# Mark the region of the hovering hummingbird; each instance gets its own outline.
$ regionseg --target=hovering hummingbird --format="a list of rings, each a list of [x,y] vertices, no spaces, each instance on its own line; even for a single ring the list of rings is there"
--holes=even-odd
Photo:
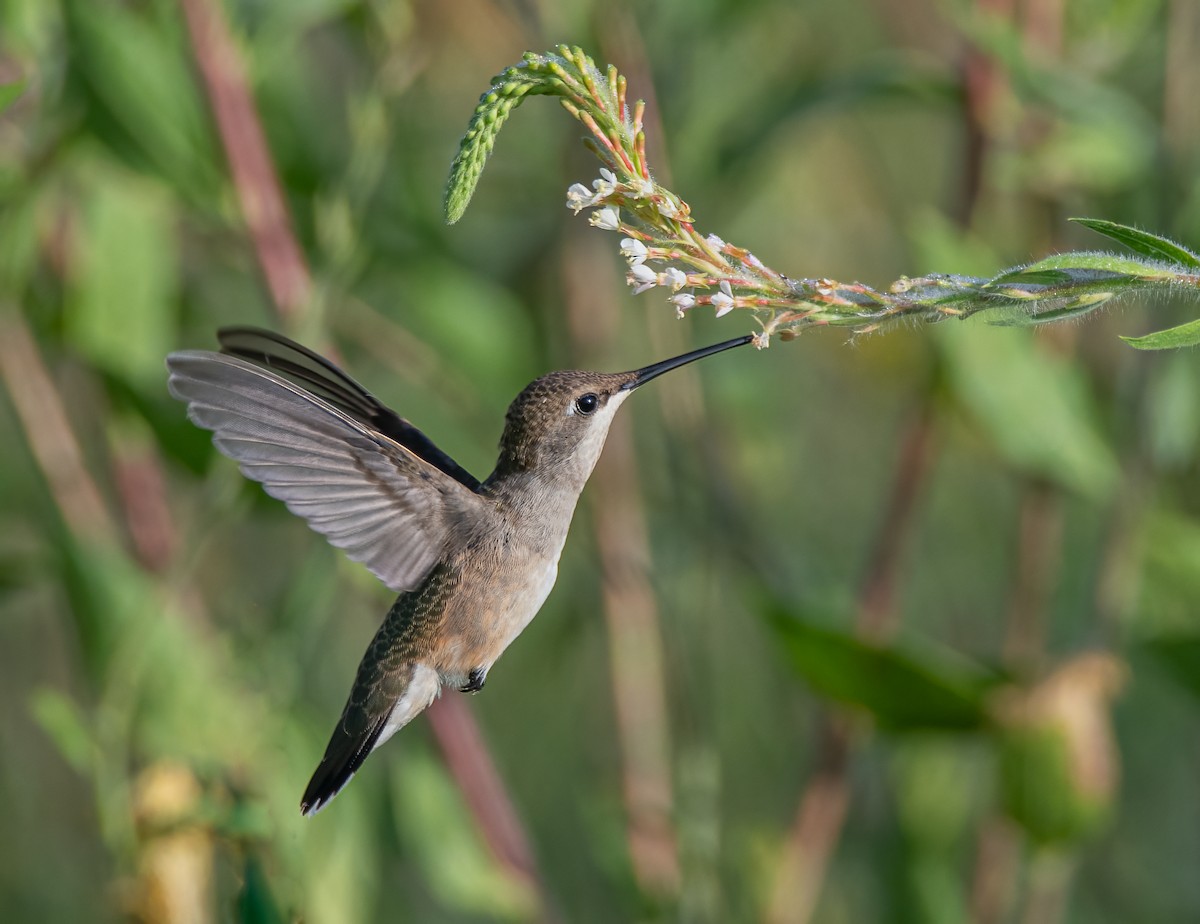
[[[432,703],[444,684],[466,693],[482,690],[491,666],[537,613],[556,581],[558,562],[578,498],[599,457],[615,412],[635,389],[669,370],[754,340],[749,334],[625,373],[557,371],[532,381],[509,406],[495,470],[480,483],[413,425],[380,402],[333,363],[277,333],[239,326],[218,331],[221,352],[181,350],[167,357],[170,394],[187,403],[190,421],[213,432],[216,447],[266,490],[399,595],[363,657],[346,706],[300,803],[303,814],[314,815],[344,787],[368,755]]]

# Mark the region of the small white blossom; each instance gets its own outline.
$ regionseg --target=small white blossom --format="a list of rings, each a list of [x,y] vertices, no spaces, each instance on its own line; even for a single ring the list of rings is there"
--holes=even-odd
[[[600,172],[601,178],[592,181],[592,186],[595,191],[594,201],[597,202],[608,197],[615,191],[617,184],[617,179],[614,173],[606,168],[601,168]]]
[[[727,280],[723,280],[719,285],[720,291],[711,297],[711,303],[715,309],[715,316],[719,318],[730,312],[734,306],[734,301],[730,284]]]
[[[649,179],[642,180],[639,188],[637,191],[640,197],[645,197],[647,198],[653,195],[655,186],[653,180]]]
[[[687,275],[676,267],[670,267],[661,274],[660,279],[661,285],[670,287],[672,291],[677,292],[687,284]]]
[[[710,234],[705,238],[710,247],[717,251],[721,251],[725,246],[725,242],[717,234]]]
[[[603,230],[615,231],[619,229],[620,221],[619,210],[607,206],[592,213],[589,220],[592,225]]]
[[[642,263],[631,266],[627,280],[630,285],[634,287],[634,295],[638,294],[652,288],[658,284],[658,274]]]
[[[665,217],[669,219],[673,219],[680,213],[674,201],[668,198],[665,198],[657,204],[658,211]]]
[[[593,204],[594,198],[591,192],[582,183],[576,183],[571,185],[567,192],[567,199],[566,204],[576,215],[582,209]]]
[[[621,241],[620,248],[621,253],[632,265],[641,264],[647,259],[648,254],[648,250],[644,243],[636,239],[627,237]]]
[[[682,319],[686,311],[694,306],[696,302],[695,295],[688,293],[681,293],[670,297],[669,301],[675,305],[677,318]]]

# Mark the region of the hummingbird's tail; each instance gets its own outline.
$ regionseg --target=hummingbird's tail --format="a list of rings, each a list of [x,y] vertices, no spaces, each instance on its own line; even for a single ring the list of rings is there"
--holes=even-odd
[[[347,734],[341,722],[336,728],[321,761],[309,782],[301,801],[302,814],[310,816],[315,814],[337,795],[349,781],[378,742],[386,719],[381,718],[358,735]]]
[[[334,730],[323,757],[307,786],[301,801],[302,814],[308,816],[314,815],[333,799],[350,780],[369,754],[430,705],[440,692],[440,677],[433,668],[421,663],[411,663],[392,673],[385,683],[365,687],[362,669],[342,716]],[[381,704],[378,695],[383,685],[395,689],[397,680],[402,680],[403,692],[397,697],[389,697]]]

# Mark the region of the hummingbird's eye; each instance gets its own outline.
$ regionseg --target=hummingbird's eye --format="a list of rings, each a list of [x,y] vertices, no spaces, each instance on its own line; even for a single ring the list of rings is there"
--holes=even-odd
[[[599,404],[599,399],[597,395],[593,393],[586,393],[575,400],[575,407],[578,412],[583,415],[589,415],[595,411]]]

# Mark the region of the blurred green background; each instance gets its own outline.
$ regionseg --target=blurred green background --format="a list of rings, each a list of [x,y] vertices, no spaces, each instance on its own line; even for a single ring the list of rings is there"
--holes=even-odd
[[[440,188],[479,92],[522,53],[568,40],[617,65],[648,104],[650,164],[692,207],[699,228],[746,247],[786,274],[886,283],[904,273],[989,273],[1058,249],[1104,246],[1066,217],[1102,216],[1200,245],[1200,8],[1191,0],[930,0],[597,2],[338,0],[1,0],[0,10],[0,728],[0,919],[7,921],[697,921],[1169,922],[1200,919],[1200,487],[1200,370],[1194,353],[1139,354],[1116,339],[1187,320],[1195,303],[1127,304],[1081,324],[1029,332],[972,324],[900,329],[850,342],[837,331],[716,358],[658,381],[628,405],[576,518],[554,594],[475,698],[403,730],[319,818],[301,820],[297,805],[389,594],[219,457],[166,394],[162,358],[170,349],[212,346],[218,325],[247,322],[283,330],[331,354],[480,478],[489,471],[506,404],[529,379],[557,367],[626,369],[753,328],[748,314],[677,320],[661,295],[629,296],[614,240],[563,209],[566,187],[599,171],[559,107],[534,99],[506,127],[465,220],[444,226]],[[252,161],[241,186],[225,146],[198,58],[231,38],[217,65],[252,92],[302,262],[247,232],[272,182]],[[485,807],[509,802],[534,859],[526,868],[497,848]],[[473,789],[471,771],[495,762],[506,797]],[[271,296],[261,253],[294,275]],[[474,719],[485,743],[447,746]]]

